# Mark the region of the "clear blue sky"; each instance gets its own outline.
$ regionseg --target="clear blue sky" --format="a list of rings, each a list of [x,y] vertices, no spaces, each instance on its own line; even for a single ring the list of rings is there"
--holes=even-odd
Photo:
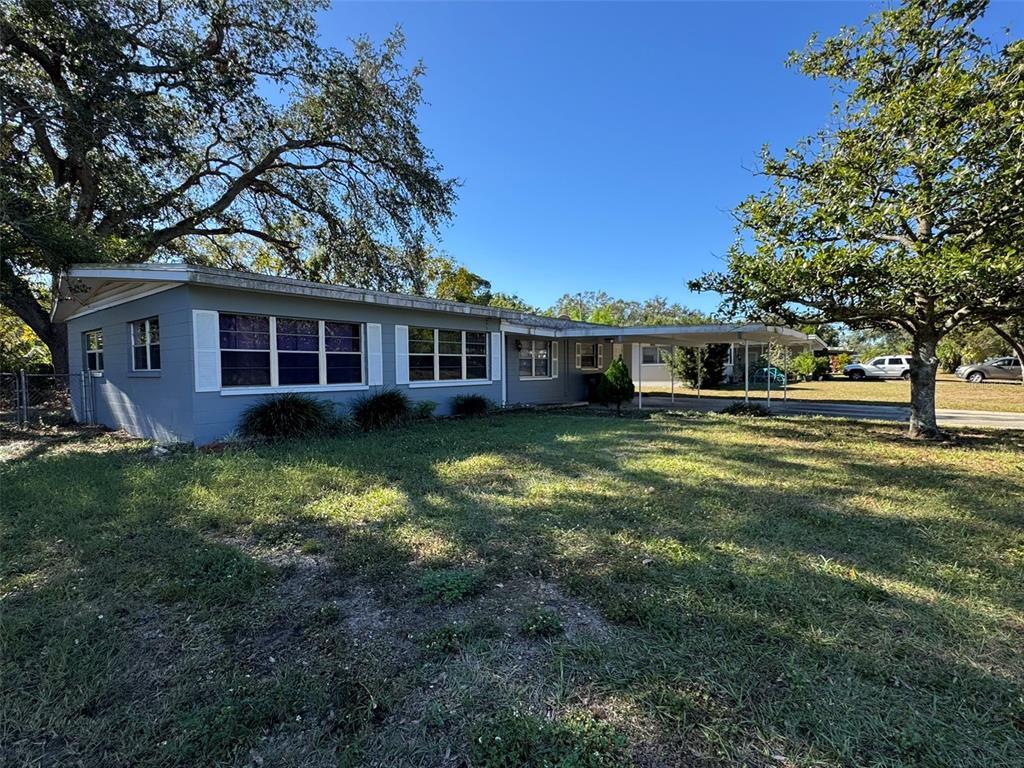
[[[399,24],[406,33],[409,60],[422,59],[427,68],[421,134],[449,174],[463,180],[454,220],[442,233],[441,248],[493,282],[494,289],[516,294],[544,308],[565,292],[603,290],[622,298],[641,299],[657,294],[706,311],[717,307],[716,296],[689,294],[685,281],[715,267],[734,237],[729,209],[760,185],[750,173],[763,142],[780,148],[817,129],[827,116],[833,98],[826,83],[813,82],[783,65],[788,52],[802,46],[814,31],[832,35],[842,24],[857,24],[880,3],[651,3],[339,2],[320,19],[324,42],[346,48],[346,38],[363,33],[378,41]],[[1018,35],[1024,19],[1024,4],[1004,1],[991,7],[982,30],[1001,42],[1008,23]]]

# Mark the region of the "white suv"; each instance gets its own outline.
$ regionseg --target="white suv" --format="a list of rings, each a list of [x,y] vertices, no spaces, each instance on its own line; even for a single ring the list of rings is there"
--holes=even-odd
[[[910,379],[911,356],[886,356],[874,358],[869,363],[858,363],[845,366],[842,372],[852,380],[857,381],[869,378],[895,378]]]

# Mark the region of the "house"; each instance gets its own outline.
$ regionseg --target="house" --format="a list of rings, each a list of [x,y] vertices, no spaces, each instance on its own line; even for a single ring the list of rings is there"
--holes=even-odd
[[[805,346],[813,340],[793,329],[760,325],[724,325],[620,328],[407,295],[351,288],[229,270],[179,264],[79,265],[62,277],[54,319],[68,322],[70,371],[81,376],[82,387],[71,387],[75,417],[160,441],[208,443],[236,431],[242,412],[261,399],[283,392],[304,392],[344,406],[365,393],[396,386],[414,400],[435,400],[440,415],[448,412],[453,396],[475,392],[503,405],[571,403],[586,399],[589,378],[622,356],[637,383],[643,385],[645,361],[659,345],[729,343],[748,347],[769,342]]]

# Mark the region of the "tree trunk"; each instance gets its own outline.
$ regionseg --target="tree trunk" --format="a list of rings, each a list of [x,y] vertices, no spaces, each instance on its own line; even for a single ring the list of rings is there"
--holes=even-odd
[[[925,332],[913,335],[913,344],[910,374],[911,382],[911,410],[909,436],[915,439],[933,439],[942,438],[946,435],[937,427],[935,410],[936,376],[938,367],[937,348],[938,339],[935,333]]]
[[[40,337],[50,351],[54,374],[67,374],[69,370],[68,343],[68,333],[66,323],[59,323],[49,322],[48,331],[45,336]]]

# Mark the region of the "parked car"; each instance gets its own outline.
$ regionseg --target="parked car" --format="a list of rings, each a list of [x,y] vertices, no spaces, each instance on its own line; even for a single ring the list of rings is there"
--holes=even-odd
[[[909,379],[910,375],[911,356],[894,355],[875,358],[866,363],[855,363],[844,367],[843,372],[852,380],[857,381],[869,378],[896,378]]]
[[[980,383],[986,380],[1002,380],[1021,381],[1022,375],[1021,361],[1015,357],[996,357],[989,359],[982,363],[977,363],[958,367],[955,372],[956,376],[972,383]]]

